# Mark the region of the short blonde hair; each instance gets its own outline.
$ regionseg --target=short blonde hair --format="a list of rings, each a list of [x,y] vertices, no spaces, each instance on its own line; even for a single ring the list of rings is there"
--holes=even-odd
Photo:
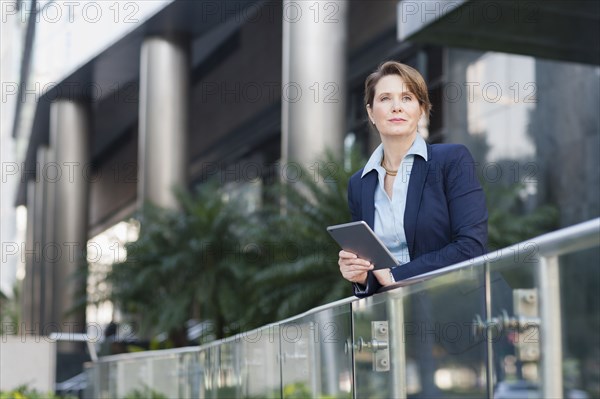
[[[365,107],[372,105],[375,94],[375,88],[380,79],[389,75],[397,75],[401,77],[408,87],[408,88],[416,97],[424,111],[428,120],[432,106],[429,99],[427,86],[423,77],[417,70],[405,64],[394,61],[388,61],[383,63],[372,73],[368,76],[365,82],[365,88],[364,103]]]

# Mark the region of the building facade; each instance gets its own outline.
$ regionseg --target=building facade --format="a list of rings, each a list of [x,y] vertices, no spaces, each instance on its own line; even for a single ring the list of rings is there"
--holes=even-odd
[[[25,283],[24,322],[36,327],[41,334],[49,323],[85,332],[85,310],[65,313],[75,307],[78,290],[85,289],[85,281],[71,278],[86,261],[80,257],[89,239],[129,217],[147,201],[166,207],[177,207],[171,191],[174,187],[190,187],[212,178],[258,189],[249,190],[259,201],[261,184],[267,184],[275,164],[314,163],[327,148],[342,156],[347,139],[367,154],[379,141],[368,129],[363,101],[364,78],[384,60],[395,59],[418,68],[428,82],[433,103],[432,117],[426,131],[429,142],[461,142],[471,149],[484,185],[521,184],[522,213],[549,204],[558,208],[562,228],[600,215],[599,171],[600,129],[599,11],[596,2],[580,1],[580,10],[563,2],[510,2],[438,1],[337,1],[319,2],[269,1],[174,1],[158,5],[67,73],[63,73],[35,102],[34,112],[16,111],[15,130],[25,141],[16,205],[27,205],[28,223],[27,245],[58,250],[62,255],[27,256]]]

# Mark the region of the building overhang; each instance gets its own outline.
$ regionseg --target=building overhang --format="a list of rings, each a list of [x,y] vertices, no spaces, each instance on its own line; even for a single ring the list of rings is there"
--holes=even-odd
[[[19,205],[27,205],[27,181],[35,177],[38,146],[49,144],[50,107],[53,101],[63,99],[89,102],[94,114],[94,135],[90,138],[92,162],[111,147],[138,119],[138,94],[141,46],[146,37],[152,36],[189,38],[190,44],[192,80],[198,79],[218,57],[222,48],[232,41],[242,25],[252,20],[265,4],[266,0],[238,0],[219,2],[204,0],[193,1],[185,0],[175,0],[98,54],[40,96],[37,103],[25,158],[22,165],[22,173],[15,203]]]
[[[563,61],[600,65],[600,2],[596,0],[535,0],[531,1],[487,0],[405,0],[398,2],[398,40],[447,46],[518,54]]]

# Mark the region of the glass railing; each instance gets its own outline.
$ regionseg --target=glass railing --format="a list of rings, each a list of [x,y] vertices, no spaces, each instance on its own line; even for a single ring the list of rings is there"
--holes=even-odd
[[[549,397],[586,398],[600,397],[600,219],[594,219],[425,275],[403,281],[381,293],[365,299],[350,298],[329,304],[281,322],[198,347],[108,356],[85,366],[90,380],[86,396],[90,398],[124,398],[136,391],[153,392],[169,398],[405,398],[416,397],[457,398],[545,398]]]

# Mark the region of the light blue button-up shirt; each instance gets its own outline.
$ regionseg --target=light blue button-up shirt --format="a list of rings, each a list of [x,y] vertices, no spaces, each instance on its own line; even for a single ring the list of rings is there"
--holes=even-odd
[[[393,185],[393,192],[392,199],[386,194],[384,187],[385,170],[381,165],[383,154],[383,144],[379,145],[372,154],[365,166],[361,178],[372,170],[376,170],[378,174],[378,185],[375,191],[374,202],[375,208],[374,231],[394,256],[403,264],[410,261],[410,257],[404,227],[404,217],[409,181],[415,155],[421,156],[427,162],[427,147],[424,139],[417,133],[415,140],[402,161]]]

